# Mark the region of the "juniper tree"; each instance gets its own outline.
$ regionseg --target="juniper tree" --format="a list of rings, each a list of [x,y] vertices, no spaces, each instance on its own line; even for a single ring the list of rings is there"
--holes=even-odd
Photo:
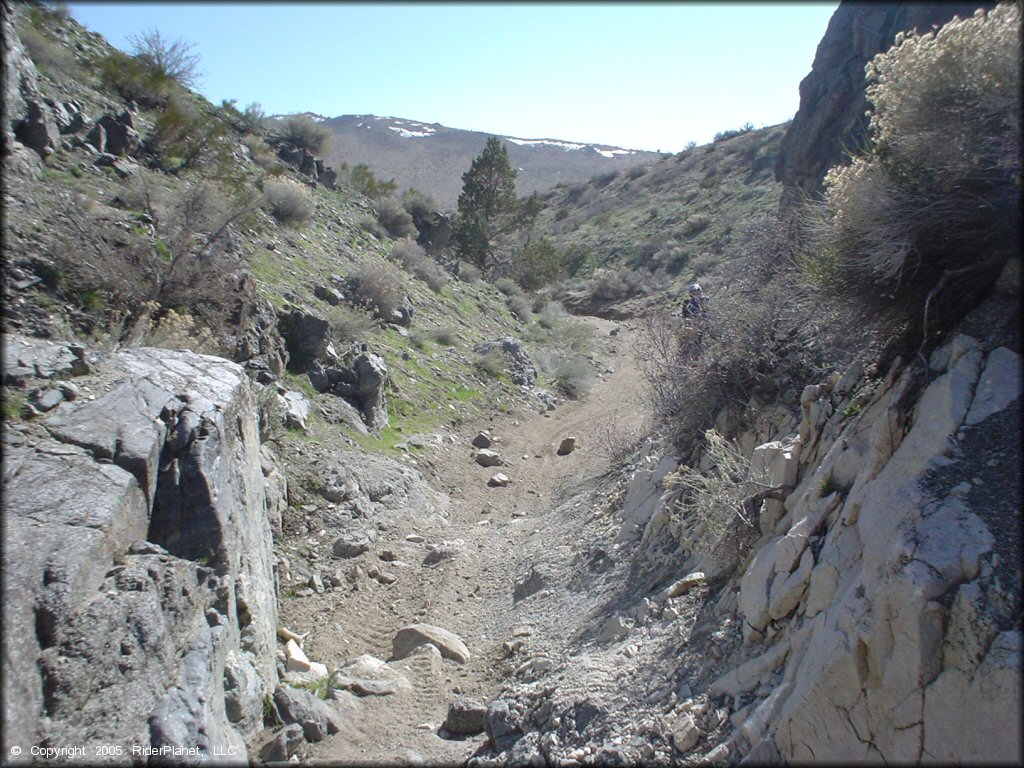
[[[515,193],[516,172],[511,166],[505,145],[496,137],[490,137],[482,153],[473,161],[469,170],[463,176],[463,189],[458,201],[459,218],[455,229],[454,236],[459,256],[487,272],[496,261],[495,242],[501,236],[510,233],[522,225],[525,211],[537,206],[526,206],[517,199]]]

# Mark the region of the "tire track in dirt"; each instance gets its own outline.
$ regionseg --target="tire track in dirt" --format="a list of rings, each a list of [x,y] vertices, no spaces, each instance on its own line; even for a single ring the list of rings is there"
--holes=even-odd
[[[356,561],[365,569],[374,565],[399,577],[387,587],[365,577],[356,591],[338,593],[322,624],[343,629],[332,638],[311,636],[310,657],[336,667],[364,652],[388,660],[393,635],[407,623],[424,622],[441,626],[461,636],[473,654],[465,666],[446,661],[434,669],[423,659],[411,658],[390,664],[408,676],[415,689],[388,696],[363,698],[345,712],[342,732],[310,747],[311,757],[325,762],[390,765],[413,762],[456,764],[470,757],[485,739],[482,735],[459,741],[441,739],[437,734],[450,702],[461,693],[487,703],[499,693],[505,656],[501,646],[514,630],[513,593],[516,579],[523,576],[533,562],[568,560],[577,531],[573,522],[553,514],[559,503],[592,484],[608,470],[609,462],[599,444],[602,427],[610,418],[641,419],[640,380],[631,349],[633,332],[613,322],[589,318],[614,372],[598,378],[586,399],[564,402],[554,412],[506,416],[464,430],[458,442],[437,448],[423,461],[437,474],[432,483],[440,490],[451,489],[452,513],[443,530],[417,530],[411,517]],[[484,426],[498,439],[494,447],[507,462],[501,468],[484,468],[474,463],[470,440]],[[422,565],[428,546],[444,540],[463,542],[460,554],[431,566]],[[560,442],[566,436],[577,437],[577,449],[566,456],[555,455]],[[512,480],[506,488],[488,488],[487,479],[500,470]],[[374,553],[391,548],[399,557],[399,562],[379,562]],[[414,533],[427,541],[410,545],[404,538]],[[617,326],[625,332],[613,338],[608,333]],[[530,641],[546,646],[545,638],[537,637]]]

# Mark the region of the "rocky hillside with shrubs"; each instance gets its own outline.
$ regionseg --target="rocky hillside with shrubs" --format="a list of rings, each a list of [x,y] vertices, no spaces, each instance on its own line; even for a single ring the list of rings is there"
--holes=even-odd
[[[1003,4],[913,32],[912,19],[944,21],[942,9],[840,6],[817,52],[797,116],[786,126],[724,130],[711,144],[519,201],[504,177],[507,229],[440,212],[425,193],[399,189],[366,166],[331,167],[329,131],[308,116],[268,122],[257,106],[211,105],[188,88],[196,63],[185,44],[145,33],[123,54],[55,8],[3,2],[4,754],[139,762],[366,761],[493,765],[747,764],[789,762],[1020,762],[1020,5]],[[848,113],[861,97],[869,110],[861,149],[845,160],[794,150],[834,145],[836,124],[819,116]],[[707,292],[697,312],[681,307],[693,280]]]
[[[687,285],[699,280],[712,294],[732,273],[728,265],[762,236],[766,217],[774,213],[782,190],[773,174],[786,124],[755,130],[748,126],[719,133],[715,141],[639,167],[600,174],[585,182],[559,185],[543,197],[545,207],[537,219],[530,236],[548,241],[561,258],[562,274],[552,293],[569,306],[582,310],[622,316],[641,312],[644,307],[679,305],[685,298]],[[658,298],[643,301],[654,293]]]

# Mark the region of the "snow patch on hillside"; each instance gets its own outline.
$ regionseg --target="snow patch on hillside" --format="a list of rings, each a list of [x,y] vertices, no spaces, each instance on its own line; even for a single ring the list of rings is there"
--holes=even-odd
[[[570,142],[566,142],[543,139],[524,139],[508,137],[507,141],[523,146],[549,146],[560,147],[568,151],[577,151],[585,148],[589,145]]]
[[[565,151],[571,151],[590,150],[606,158],[613,158],[617,155],[627,155],[634,154],[635,150],[629,150],[617,148],[601,148],[590,144],[586,144],[545,139],[526,139],[506,137],[506,140],[512,143],[523,146],[549,146],[561,148]]]
[[[396,124],[387,127],[388,129],[397,133],[404,138],[414,138],[430,136],[435,133],[434,129],[427,126],[421,125],[413,126],[422,130],[411,130]]]

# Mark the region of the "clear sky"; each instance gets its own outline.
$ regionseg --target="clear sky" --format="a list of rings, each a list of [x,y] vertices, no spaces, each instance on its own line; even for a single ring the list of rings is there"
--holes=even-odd
[[[751,122],[756,128],[789,120],[799,106],[798,83],[810,70],[815,51],[838,1],[826,3],[572,3],[307,3],[68,3],[72,16],[119,48],[128,49],[127,36],[156,28],[168,39],[182,38],[194,43],[202,59],[199,90],[214,103],[236,98],[240,108],[257,101],[269,115],[309,111],[330,117],[347,114],[392,116],[523,138],[552,138],[676,153],[690,140],[705,144],[717,132]]]

